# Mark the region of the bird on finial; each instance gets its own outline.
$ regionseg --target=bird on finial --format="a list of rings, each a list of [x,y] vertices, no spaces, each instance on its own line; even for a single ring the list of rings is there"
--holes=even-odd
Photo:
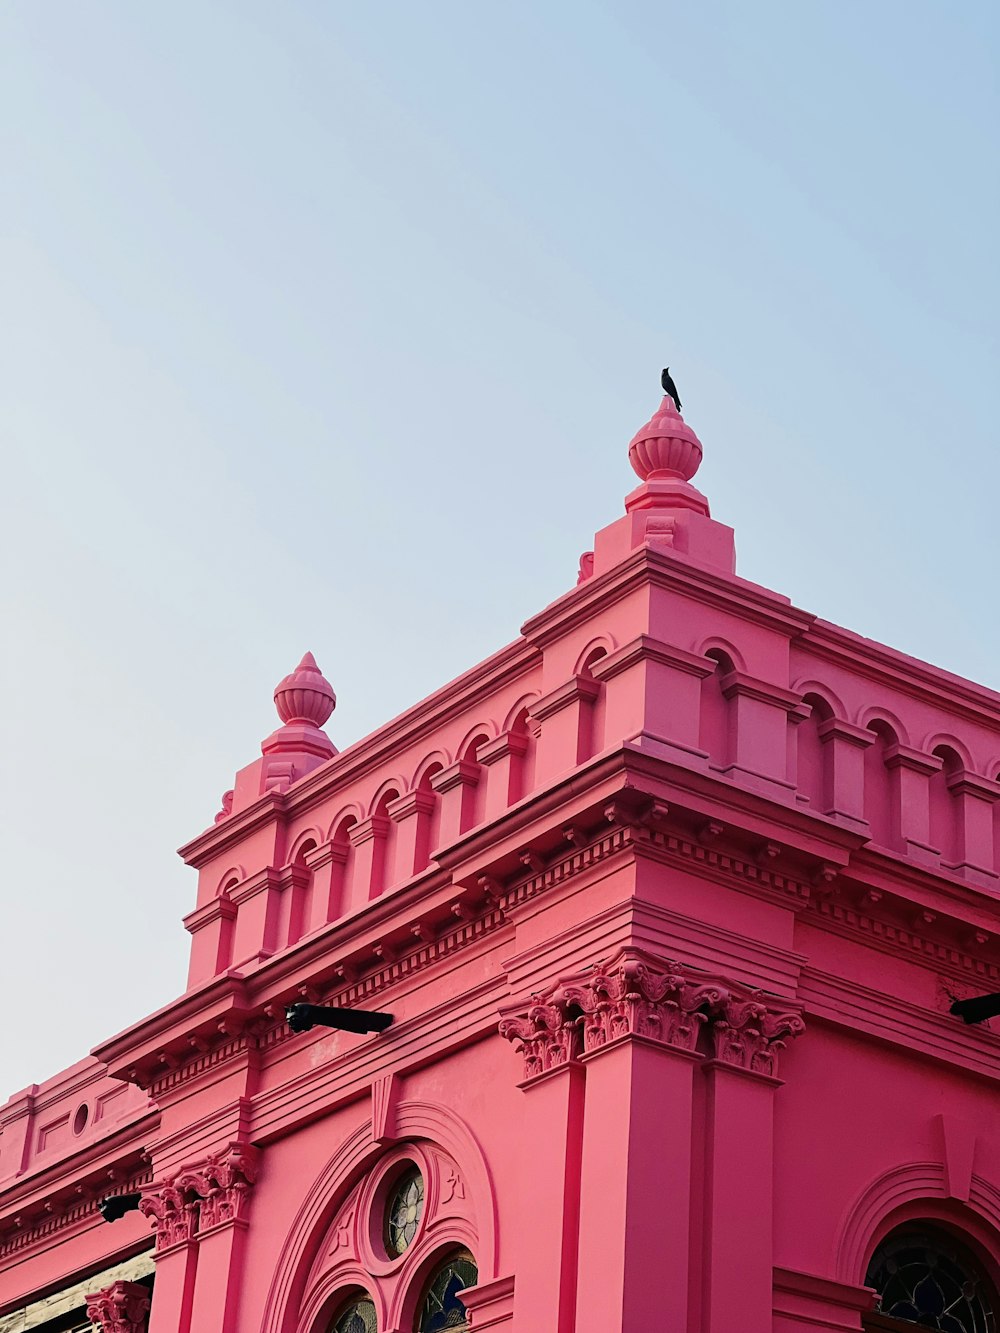
[[[664,393],[672,399],[678,412],[681,412],[681,404],[676,386],[672,378],[668,367],[663,370],[661,376],[661,383]]]

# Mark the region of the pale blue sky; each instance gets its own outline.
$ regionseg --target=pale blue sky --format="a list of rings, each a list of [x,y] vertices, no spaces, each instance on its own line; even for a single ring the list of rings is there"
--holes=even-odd
[[[45,1077],[182,989],[195,882],[172,850],[211,821],[219,796],[273,726],[272,686],[311,648],[340,696],[329,733],[342,748],[516,635],[520,622],[574,583],[578,557],[631,488],[626,442],[658,402],[658,369],[668,361],[707,456],[698,481],[737,536],[741,572],[820,614],[998,688],[997,562],[998,6],[973,0],[784,0],[780,3],[410,3],[8,0],[0,10],[2,325],[0,425],[4,447],[3,955],[0,1095]]]

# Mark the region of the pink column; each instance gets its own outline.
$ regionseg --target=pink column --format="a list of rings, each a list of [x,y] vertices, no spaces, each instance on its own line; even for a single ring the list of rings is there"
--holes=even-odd
[[[197,1262],[197,1246],[194,1238],[197,1222],[197,1208],[171,1183],[144,1191],[139,1210],[152,1220],[156,1237],[154,1294],[149,1320],[149,1333],[194,1333],[191,1322]]]
[[[496,819],[521,797],[521,762],[529,747],[529,739],[523,733],[508,731],[478,748],[477,757],[479,763],[489,770],[487,777],[485,820]]]
[[[349,844],[342,842],[329,841],[305,854],[305,862],[313,877],[309,915],[305,929],[310,932],[338,918],[346,910],[343,898],[343,881],[344,869],[349,853]]]
[[[965,769],[948,775],[946,780],[948,788],[957,802],[959,855],[956,867],[968,878],[985,887],[996,887],[998,877],[995,868],[994,828],[993,807],[1000,797],[1000,785]]]
[[[733,997],[726,1001],[712,1029],[716,1058],[705,1065],[707,1083],[702,1310],[702,1333],[773,1333],[773,1098],[780,1083],[774,1072],[783,1037],[800,1033],[804,1026],[799,1015],[769,1012],[759,1000]]]
[[[525,1216],[519,1234],[513,1310],[516,1328],[544,1329],[551,1333],[574,1333],[579,1209],[579,1182],[583,1108],[583,1070],[575,1058],[576,1033],[572,1025],[564,1026],[562,1012],[552,1006],[538,1005],[525,1018],[504,1020],[500,1026],[501,1035],[521,1043],[525,1064],[522,1139],[532,1149],[521,1158],[525,1176],[520,1197],[533,1200],[530,1213]]]
[[[818,733],[825,746],[829,762],[830,783],[829,806],[825,812],[841,823],[859,832],[867,834],[870,829],[864,815],[864,751],[876,740],[875,733],[837,718],[829,718],[819,726]]]
[[[581,1168],[576,1333],[632,1333],[640,1329],[688,1330],[689,1318],[694,1074],[702,1059],[696,1050],[706,1008],[719,994],[715,986],[691,983],[673,966],[629,950],[606,966],[561,986],[561,996],[569,1014],[582,1012],[583,1061],[586,1073]]]
[[[138,1282],[118,1281],[105,1288],[86,1297],[87,1317],[101,1333],[145,1333],[150,1305],[149,1289]]]
[[[593,704],[602,688],[597,681],[589,677],[575,675],[564,684],[537,701],[530,709],[530,716],[541,726],[536,763],[536,779],[540,785],[583,762],[592,753]]]
[[[234,966],[270,957],[278,948],[278,927],[280,918],[282,886],[278,872],[271,867],[265,867],[230,890],[229,897],[238,910],[235,925],[233,955]]]
[[[942,767],[942,759],[901,744],[894,744],[886,750],[885,763],[894,780],[893,795],[898,816],[896,823],[905,852],[916,859],[932,865],[939,861],[939,849],[932,848],[930,828],[930,796],[929,777]]]
[[[417,789],[389,803],[387,810],[389,818],[397,825],[396,868],[395,880],[401,882],[425,869],[428,863],[431,818],[435,805],[435,799],[431,792]]]
[[[383,891],[385,845],[390,827],[390,820],[383,815],[373,815],[352,825],[348,834],[350,842],[356,851],[355,882],[359,889],[359,901],[351,906],[359,906],[364,902],[379,895]]]
[[[606,736],[633,739],[667,757],[679,757],[683,763],[706,758],[699,745],[700,697],[702,679],[712,674],[714,663],[708,659],[643,635],[593,664],[593,675],[606,686]]]
[[[241,1292],[248,1203],[256,1171],[257,1151],[246,1144],[232,1143],[223,1152],[213,1155],[195,1169],[183,1172],[177,1177],[177,1186],[188,1195],[198,1199],[199,1220],[197,1237],[198,1265],[193,1307],[193,1329],[224,1333],[234,1333],[237,1325]]]
[[[689,1316],[693,1074],[700,1057],[630,1034],[585,1055],[586,1085],[581,1174],[580,1227],[576,1333],[632,1333],[644,1329],[688,1330]],[[745,1333],[744,1326],[736,1323],[726,1333]]]
[[[221,894],[183,918],[183,924],[192,937],[188,979],[188,989],[226,969],[231,964],[234,942],[234,926],[237,916],[237,908],[227,895]]]
[[[480,780],[481,772],[479,764],[468,760],[459,760],[430,778],[430,786],[437,794],[441,804],[439,846],[429,850],[433,852],[451,846],[472,824],[475,813],[476,788]]]
[[[723,694],[731,701],[733,710],[732,733],[734,760],[725,771],[747,785],[777,799],[790,799],[791,791],[786,769],[788,716],[800,703],[799,696],[786,689],[737,671],[726,674],[721,683]]]
[[[311,871],[304,862],[296,862],[283,867],[279,876],[281,895],[277,947],[282,948],[295,943],[305,933],[312,879]]]

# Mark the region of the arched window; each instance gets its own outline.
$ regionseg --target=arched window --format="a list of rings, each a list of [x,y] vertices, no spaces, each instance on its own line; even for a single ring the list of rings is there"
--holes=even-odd
[[[454,1251],[434,1273],[428,1283],[418,1311],[416,1329],[417,1333],[441,1333],[445,1330],[463,1330],[468,1328],[466,1311],[460,1299],[460,1292],[466,1288],[475,1285],[478,1279],[478,1270],[472,1255],[466,1250]]]
[[[377,1322],[375,1305],[364,1293],[356,1293],[349,1303],[342,1307],[330,1326],[329,1333],[377,1333]]]
[[[869,1264],[864,1284],[879,1292],[878,1310],[865,1321],[865,1329],[906,1332],[915,1326],[950,1333],[996,1333],[997,1297],[988,1278],[969,1250],[947,1232],[910,1223],[891,1233],[878,1247]]]

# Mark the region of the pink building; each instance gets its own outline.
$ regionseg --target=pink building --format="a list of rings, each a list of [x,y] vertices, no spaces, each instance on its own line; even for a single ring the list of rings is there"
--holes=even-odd
[[[640,483],[582,560],[577,586],[526,621],[519,639],[340,754],[325,732],[335,695],[309,654],[274,693],[281,723],[237,776],[215,820],[180,852],[197,874],[188,990],[56,1077],[18,1093],[0,1111],[0,1333],[96,1328],[106,1333],[406,1333],[468,1327],[526,1333],[802,1333],[920,1328],[997,1333],[1000,1277],[1000,1031],[950,1013],[953,1000],[1000,991],[1000,696],[826,622],[735,573],[733,537],[691,483],[702,454],[698,440],[667,398],[628,450]],[[386,1031],[291,1030],[290,1003],[391,1014]]]

